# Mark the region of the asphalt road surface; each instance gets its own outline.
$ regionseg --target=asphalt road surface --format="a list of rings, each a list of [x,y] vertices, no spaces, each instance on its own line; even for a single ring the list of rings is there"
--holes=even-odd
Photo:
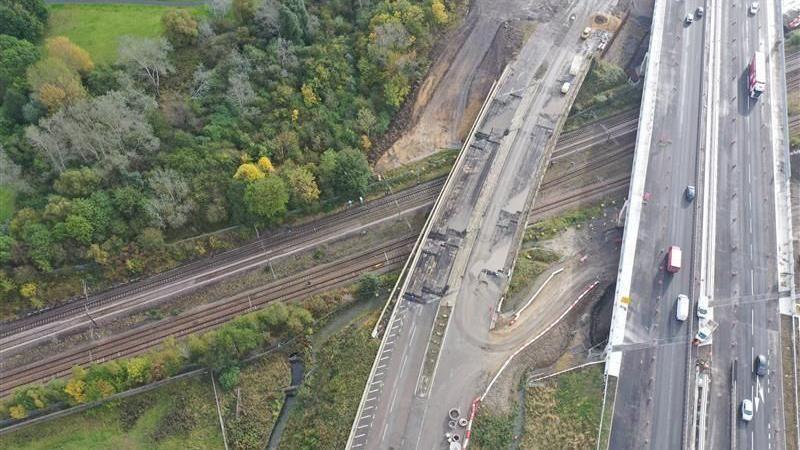
[[[781,153],[783,149],[773,147],[773,133],[780,132],[781,123],[773,123],[770,90],[785,105],[785,85],[773,85],[768,77],[766,92],[757,100],[750,98],[747,91],[747,66],[758,49],[769,55],[768,40],[769,8],[774,8],[775,27],[780,31],[780,12],[778,2],[762,1],[760,11],[754,16],[748,14],[746,1],[722,9],[722,73],[720,77],[721,94],[719,171],[717,199],[717,238],[715,266],[714,316],[720,326],[714,336],[712,353],[713,369],[709,421],[708,448],[784,449],[784,420],[779,321],[775,186],[773,170],[775,152]],[[754,375],[754,358],[760,354],[766,355],[771,369],[765,378]],[[755,407],[754,419],[749,424],[741,420],[739,408],[743,399],[751,399]],[[768,74],[776,66],[783,72],[783,62],[767,58]]]
[[[662,45],[658,50],[660,61],[656,98],[655,116],[649,153],[644,198],[634,256],[630,295],[632,301],[628,308],[624,343],[615,350],[624,350],[615,403],[610,444],[612,449],[676,449],[682,446],[688,352],[690,352],[691,322],[676,321],[676,298],[680,293],[694,298],[694,275],[699,261],[695,261],[696,226],[700,216],[697,203],[685,200],[684,191],[688,185],[698,186],[698,157],[701,146],[702,92],[704,72],[704,40],[706,20],[701,19],[690,25],[684,24],[684,17],[704,3],[696,0],[668,1],[665,5],[666,10]],[[672,244],[682,248],[682,269],[674,275],[666,271],[666,251]]]
[[[569,103],[559,92],[575,55],[588,49],[592,41],[581,41],[579,35],[595,5],[577,1],[571,11],[564,10],[549,24],[541,25],[525,45],[496,92],[476,130],[474,140],[465,151],[462,166],[457,168],[450,188],[445,187],[441,212],[434,216],[432,228],[408,278],[410,282],[402,292],[394,317],[389,323],[352,430],[349,449],[430,449],[445,446],[444,432],[448,430],[448,410],[456,406],[465,416],[473,399],[479,395],[508,356],[534,334],[537,321],[531,320],[512,335],[493,336],[489,330],[493,312],[503,292],[533,193],[544,168],[546,143],[554,141],[556,122],[568,111]],[[546,70],[536,71],[547,60]],[[576,14],[576,21],[568,20],[571,13]]]

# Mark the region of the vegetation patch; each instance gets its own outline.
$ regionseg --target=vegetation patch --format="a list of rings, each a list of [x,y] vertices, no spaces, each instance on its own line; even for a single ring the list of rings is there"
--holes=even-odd
[[[28,427],[16,432],[0,437],[0,448],[26,450],[85,450],[118,448],[179,450],[188,448],[195,449],[219,449],[223,444],[212,389],[207,377],[182,380],[152,391],[114,402],[86,411]]]
[[[48,8],[42,0],[6,0],[11,7],[0,7],[0,169],[13,166],[30,189],[19,190],[9,225],[0,230],[0,243],[13,251],[0,253],[0,313],[19,313],[42,308],[79,293],[82,277],[93,290],[147,275],[218,248],[217,230],[258,227],[263,234],[291,219],[333,209],[385,188],[386,183],[375,179],[366,157],[427,70],[431,48],[464,8],[464,0],[273,0],[211,1],[201,9],[129,5],[61,5]],[[448,152],[397,176],[395,188],[444,174],[452,163]],[[196,235],[208,235],[198,241],[182,241]]]
[[[525,420],[521,448],[536,449],[594,448],[600,423],[603,391],[603,368],[597,364],[591,367],[565,373],[544,382],[540,386],[528,388],[525,400]]]
[[[235,449],[264,449],[271,431],[277,419],[285,397],[283,389],[290,385],[290,372],[286,355],[282,353],[274,353],[243,367],[238,377],[238,385],[222,392],[221,403],[228,441],[230,446]]]
[[[419,183],[446,176],[451,170],[459,153],[460,149],[444,149],[425,158],[387,171],[382,175],[393,190],[401,190]],[[376,184],[375,189],[385,188],[385,185]]]
[[[68,380],[56,379],[45,385],[34,384],[17,389],[12,397],[0,403],[0,419],[24,419],[32,413],[48,409],[56,409],[105,399],[114,394],[168,378],[191,368],[208,367],[218,376],[223,390],[229,390],[238,385],[242,362],[253,354],[288,338],[309,332],[314,318],[307,309],[298,306],[275,303],[257,312],[242,316],[212,331],[197,335],[192,335],[184,342],[177,342],[172,338],[168,338],[159,349],[153,350],[143,355],[92,365],[87,368],[76,367]]]
[[[594,61],[591,68],[584,81],[574,103],[564,127],[565,131],[577,129],[586,123],[604,118],[624,110],[637,107],[641,100],[642,89],[640,85],[630,85],[627,76],[621,68],[611,63],[603,61]]]
[[[602,214],[602,206],[597,205],[591,207],[583,208],[570,211],[562,215],[546,219],[535,223],[526,229],[524,237],[524,242],[537,241],[542,241],[550,239],[572,226],[576,226],[598,217]]]
[[[800,49],[800,30],[793,30],[786,39],[786,45],[787,49],[794,50]]]
[[[160,6],[128,5],[117,4],[68,4],[64,5],[51,5],[47,36],[66,36],[72,41],[87,51],[98,64],[116,62],[120,36],[155,37],[163,33],[161,18],[167,8]]]
[[[496,413],[486,408],[479,408],[474,421],[471,437],[475,448],[487,450],[502,449],[507,449],[511,444],[513,439],[514,413],[512,412],[506,415]]]
[[[4,223],[11,218],[14,212],[14,205],[16,194],[14,190],[6,187],[0,186],[0,224]]]
[[[518,255],[516,260],[512,277],[509,284],[508,293],[508,297],[512,297],[521,292],[532,283],[534,279],[542,273],[553,263],[559,260],[560,256],[559,254],[551,250],[539,247],[534,247],[521,250]]]
[[[377,313],[373,313],[331,337],[317,353],[313,369],[298,394],[298,402],[291,414],[281,440],[279,449],[323,449],[344,448],[346,444],[354,417],[379,344],[377,340],[371,338],[370,333],[377,318]]]

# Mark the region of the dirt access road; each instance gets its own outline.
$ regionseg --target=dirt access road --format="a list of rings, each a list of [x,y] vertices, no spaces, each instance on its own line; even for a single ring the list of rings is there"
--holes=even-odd
[[[459,148],[491,86],[521,45],[523,35],[531,32],[537,23],[547,22],[569,2],[565,0],[472,0],[468,14],[460,27],[449,34],[447,43],[437,58],[419,89],[409,111],[405,112],[410,128],[395,123],[397,130],[409,130],[400,136],[390,138],[396,140],[377,161],[375,168],[380,172],[420,159],[444,148]]]

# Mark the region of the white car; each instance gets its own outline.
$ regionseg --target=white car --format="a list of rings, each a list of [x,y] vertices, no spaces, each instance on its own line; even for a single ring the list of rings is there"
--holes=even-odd
[[[697,305],[697,317],[701,319],[705,319],[709,317],[710,314],[709,299],[707,296],[703,295],[698,298]]]
[[[561,90],[560,90],[562,94],[566,94],[568,93],[571,86],[571,83],[569,82],[564,82],[562,85]]]
[[[681,294],[677,296],[676,315],[676,319],[679,321],[684,321],[688,318],[689,312],[689,299],[685,294]]]
[[[753,416],[753,405],[751,399],[746,399],[742,401],[741,408],[741,414],[742,420],[748,422],[752,420]]]
[[[748,11],[750,15],[755,15],[758,13],[759,7],[759,2],[756,1],[751,3],[749,8]]]
[[[685,24],[690,25],[688,24],[692,24],[694,20],[694,16],[691,14],[687,14],[684,19]]]

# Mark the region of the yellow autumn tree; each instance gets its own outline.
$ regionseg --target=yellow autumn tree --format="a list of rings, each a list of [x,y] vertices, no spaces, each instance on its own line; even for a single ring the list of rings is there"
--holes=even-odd
[[[312,106],[318,103],[319,99],[312,87],[306,84],[302,84],[301,91],[303,98],[304,104],[307,106]]]
[[[27,417],[27,412],[26,408],[22,405],[18,404],[10,407],[9,410],[9,414],[12,419],[18,420],[23,419]]]
[[[88,52],[78,46],[64,36],[58,36],[47,40],[45,45],[47,52],[50,57],[57,58],[64,62],[66,66],[75,71],[84,74],[90,71],[94,68],[94,64]]]
[[[252,163],[242,163],[238,168],[234,176],[235,179],[251,182],[259,179],[264,178],[264,174],[259,167]]]
[[[258,159],[258,168],[265,174],[274,172],[276,170],[275,169],[271,161],[268,157],[264,156],[263,156]]]
[[[69,397],[74,404],[80,404],[86,402],[86,383],[81,379],[72,377],[68,382],[64,389],[64,391]]]
[[[86,96],[86,92],[81,83],[79,73],[67,66],[65,62],[57,58],[49,57],[39,61],[28,69],[27,78],[36,98],[52,112],[62,107]]]
[[[441,24],[446,24],[449,20],[449,19],[445,5],[443,4],[441,0],[433,0],[431,7],[434,19],[436,23]]]
[[[31,298],[36,296],[38,290],[37,285],[33,282],[24,283],[21,287],[19,291],[21,296],[27,299]]]

